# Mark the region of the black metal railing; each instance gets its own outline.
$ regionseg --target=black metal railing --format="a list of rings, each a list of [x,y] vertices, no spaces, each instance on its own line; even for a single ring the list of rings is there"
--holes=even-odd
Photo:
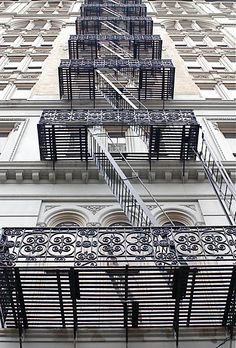
[[[121,35],[113,34],[107,35],[85,34],[79,35],[71,35],[68,42],[69,50],[69,59],[78,59],[84,57],[91,59],[97,59],[99,56],[105,58],[128,58],[130,57],[134,59],[146,58],[157,59],[161,59],[162,49],[162,41],[159,35]]]
[[[60,125],[74,123],[81,125],[93,126],[120,125],[125,124],[123,125],[137,126],[135,125],[146,126],[157,125],[161,126],[172,125],[192,125],[197,127],[198,123],[194,114],[193,110],[189,109],[147,109],[132,110],[130,109],[126,110],[122,109],[117,110],[103,109],[45,109],[42,113],[39,123],[42,124],[62,124]]]
[[[155,99],[156,100],[166,100],[173,99],[174,91],[175,68],[170,60],[146,59],[135,60],[129,59],[97,59],[93,60],[89,59],[78,59],[76,60],[62,60],[59,69],[60,97],[68,100],[77,99],[86,99],[95,100],[98,82],[95,75],[96,70],[109,72],[114,75],[118,71],[126,76],[126,78],[131,80],[139,100]]]
[[[137,34],[144,34],[153,35],[153,21],[151,17],[144,17],[138,16],[140,17],[112,16],[91,16],[89,17],[78,17],[75,24],[76,26],[76,34],[110,34],[117,33],[124,34],[124,33],[132,35]]]
[[[93,142],[93,150],[92,150],[95,162],[97,165],[99,171],[115,196],[117,200],[120,204],[124,212],[127,216],[130,222],[134,226],[146,226],[155,225],[156,221],[144,202],[116,162],[104,144],[104,135],[99,133],[97,134],[91,131]]]
[[[198,153],[198,155],[202,163],[207,176],[213,187],[217,196],[228,219],[231,224],[234,225],[236,224],[236,191],[235,186],[229,176],[227,172],[221,162],[216,157],[213,152],[210,145],[207,141],[203,134],[202,138],[201,147]]]
[[[108,2],[104,4],[82,4],[80,9],[82,18],[84,16],[112,16],[114,13],[114,16],[120,15],[130,17],[132,16],[136,17],[141,16],[145,17],[147,14],[147,9],[145,4],[119,4],[111,2]]]
[[[169,227],[135,228],[126,226],[122,228],[4,228],[0,240],[0,320],[4,328],[18,328],[21,344],[23,331],[28,328],[45,329],[73,329],[75,339],[78,328],[91,328],[100,329],[123,328],[126,332],[126,342],[128,342],[128,328],[174,328],[177,347],[181,327],[226,327],[232,336],[235,324],[236,266],[233,264],[236,258],[236,227]]]
[[[192,110],[153,110],[141,109],[137,110],[139,106],[138,101],[131,95],[126,96],[121,90],[112,83],[109,90],[107,86],[103,92],[113,107],[118,107],[122,105],[123,109],[111,110],[96,110],[92,109],[82,110],[75,109],[71,110],[44,110],[40,119],[38,126],[39,141],[41,158],[43,160],[70,159],[86,159],[91,158],[91,152],[89,152],[87,143],[88,139],[85,133],[88,127],[112,125],[114,127],[119,127],[124,125],[133,126],[134,131],[147,144],[147,151],[141,154],[127,152],[126,155],[130,160],[142,159],[151,161],[156,159],[179,160],[188,160],[195,159],[195,153],[197,150],[199,126]],[[104,75],[103,84],[109,84],[106,79],[106,75]],[[137,109],[131,110],[132,107]]]
[[[10,266],[14,265],[23,266],[29,264],[38,266],[42,263],[46,266],[56,266],[60,263],[65,266],[90,267],[122,265],[128,264],[132,266],[139,264],[143,266],[168,266],[180,264],[197,265],[201,264],[210,265],[218,264],[230,265],[236,261],[236,227],[230,226],[171,227],[127,227],[89,228],[3,228],[0,243],[0,265]]]

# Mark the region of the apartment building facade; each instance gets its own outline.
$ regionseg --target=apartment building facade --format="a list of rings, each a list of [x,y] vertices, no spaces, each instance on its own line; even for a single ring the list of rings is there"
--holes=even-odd
[[[1,324],[0,347],[151,347],[234,347],[236,280],[235,192],[236,162],[235,68],[235,4],[229,1],[118,1],[21,1],[1,1],[0,8],[0,98],[0,224],[1,230]]]

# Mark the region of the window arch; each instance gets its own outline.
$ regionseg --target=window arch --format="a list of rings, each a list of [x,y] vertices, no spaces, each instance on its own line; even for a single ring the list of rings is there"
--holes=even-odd
[[[73,212],[61,212],[57,214],[52,216],[47,222],[47,225],[50,227],[64,227],[62,228],[71,227],[85,227],[86,225],[86,219],[80,214]]]
[[[172,226],[172,225],[169,220],[170,219],[174,224],[176,226],[193,226],[194,224],[193,218],[183,212],[175,211],[165,211],[165,214],[161,214],[158,216],[157,217],[157,221],[158,225],[163,226]]]
[[[172,220],[172,221],[175,227],[176,226],[187,226],[183,223],[178,221]],[[173,226],[171,222],[165,222],[165,223],[161,225],[164,227],[169,227]]]
[[[24,29],[29,25],[30,21],[31,20],[14,20],[12,21],[11,21],[10,25],[10,29],[13,30]]]
[[[118,222],[115,222],[109,225],[109,227],[127,227],[132,225],[128,222],[122,221]]]
[[[120,212],[114,212],[107,215],[105,215],[101,222],[101,225],[107,227],[120,227],[131,226],[131,225],[127,217],[124,213]]]

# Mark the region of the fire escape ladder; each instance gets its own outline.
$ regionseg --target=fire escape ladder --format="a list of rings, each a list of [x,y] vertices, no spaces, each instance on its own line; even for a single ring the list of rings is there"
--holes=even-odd
[[[130,222],[134,226],[147,226],[156,225],[156,221],[154,217],[151,213],[142,199],[134,188],[131,184],[129,180],[123,172],[105,146],[103,141],[104,137],[104,133],[97,133],[90,129],[90,132],[93,139],[93,150],[94,158],[100,172],[120,204],[124,212],[127,216]]]
[[[98,85],[98,89],[104,97],[110,104],[112,106],[115,108],[128,109],[137,109],[139,108],[139,104],[137,99],[132,96],[123,85],[123,84],[110,74],[105,74],[99,70],[97,69],[96,71],[97,75]]]
[[[128,58],[132,58],[132,55],[129,53],[124,49],[118,45],[113,42],[114,41],[110,41],[105,43],[100,42],[100,46],[104,47],[106,50],[115,55],[119,58],[122,59]]]
[[[202,142],[200,151],[198,152],[198,156],[202,164],[206,174],[213,187],[216,194],[227,217],[231,225],[236,225],[236,191],[234,187],[233,183],[223,165],[220,160],[217,159],[211,147],[202,134]]]
[[[120,28],[114,24],[108,21],[106,22],[101,22],[103,26],[107,28],[109,30],[119,35],[128,35],[129,33],[123,29]],[[117,13],[117,17],[121,17],[118,15]]]
[[[106,12],[107,12],[107,16],[110,16],[108,15],[116,17],[120,17],[120,14],[116,11],[110,8],[105,6],[106,7],[101,8]]]

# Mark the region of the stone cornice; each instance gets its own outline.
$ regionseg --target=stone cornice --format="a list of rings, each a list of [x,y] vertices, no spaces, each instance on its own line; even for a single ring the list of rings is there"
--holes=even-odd
[[[54,108],[67,109],[70,107],[70,103],[66,101],[62,100],[6,100],[0,102],[0,111],[5,109],[9,111],[9,108],[17,110],[33,110],[38,109],[40,110]],[[168,109],[185,108],[196,109],[200,109],[225,110],[235,110],[235,101],[233,100],[186,100],[177,100],[175,99],[165,103],[165,108]],[[83,109],[90,108],[92,107],[85,101],[84,105],[73,100],[73,108]],[[162,108],[162,103],[156,106],[150,105],[149,109],[150,108]],[[96,108],[97,110],[105,107],[101,104],[101,106],[97,105]]]
[[[94,162],[91,160],[87,171],[85,163],[76,161],[60,161],[56,162],[54,170],[52,162],[0,162],[0,184],[46,184],[65,183],[70,184],[75,183],[104,183],[103,179],[99,174]],[[151,172],[147,161],[137,161],[132,163],[132,166],[135,172],[139,174],[140,178],[145,182],[150,183],[168,182],[175,183],[192,183],[197,182],[202,183],[207,181],[205,174],[200,162],[196,161],[186,162],[185,175],[183,178],[182,163],[173,161],[153,161]],[[225,162],[223,164],[231,176],[233,181],[234,181],[236,173],[236,162]],[[125,167],[120,165],[125,174],[130,177],[130,170]],[[131,182],[135,184],[135,179]]]

